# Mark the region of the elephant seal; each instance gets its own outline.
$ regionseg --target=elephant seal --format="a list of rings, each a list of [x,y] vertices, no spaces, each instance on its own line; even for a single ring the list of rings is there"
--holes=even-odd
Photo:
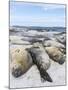
[[[60,48],[54,47],[46,47],[45,49],[51,59],[59,63],[59,64],[63,64],[66,58],[66,56],[58,49]]]
[[[39,46],[32,47],[29,49],[27,49],[30,54],[31,54],[33,61],[33,62],[37,67],[40,73],[41,79],[43,79],[45,81],[46,80],[50,82],[52,82],[52,80],[48,73],[47,74],[48,67],[49,69],[51,62],[50,64],[50,59],[47,53],[45,51],[43,47],[42,49],[42,47],[38,45]]]
[[[33,64],[32,59],[30,55],[25,49],[20,47],[21,48],[17,47],[19,48],[15,48],[11,50],[11,61],[10,66],[12,74],[14,77],[18,77],[25,73],[32,65]]]
[[[53,40],[47,40],[43,42],[44,47],[49,47],[53,46],[58,48],[65,49],[65,46],[57,41]]]

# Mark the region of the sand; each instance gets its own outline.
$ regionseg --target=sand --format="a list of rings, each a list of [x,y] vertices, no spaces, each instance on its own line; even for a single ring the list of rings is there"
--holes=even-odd
[[[44,87],[49,86],[57,86],[66,85],[66,61],[65,63],[61,65],[56,62],[55,63],[52,59],[51,61],[51,66],[50,67],[47,71],[51,77],[53,81],[54,82],[47,82],[49,81],[42,82],[40,76],[39,72],[36,66],[37,65],[33,65],[25,74],[18,78],[13,77],[11,73],[11,69],[10,72],[10,88],[22,88],[31,87],[35,87],[46,86]],[[31,44],[27,41],[22,41],[21,38],[23,37],[17,36],[10,36],[10,49],[16,47],[20,47],[21,46],[25,48],[25,47],[29,48],[33,45],[29,45]],[[51,34],[50,35],[50,36],[53,40],[54,39],[52,35],[52,32],[48,32],[47,34],[46,32],[44,33],[37,33],[35,31],[34,34],[41,34],[45,36],[45,34],[46,33],[46,36],[47,35]],[[16,45],[11,43],[14,43],[19,44],[20,42],[21,45]],[[32,34],[31,35],[33,34],[33,32],[30,33],[29,31],[28,35]],[[23,44],[30,44],[28,45],[22,45]]]
[[[10,88],[20,88],[29,87],[33,87],[46,86],[51,86],[64,85],[66,84],[65,77],[65,62],[63,65],[59,65],[59,64],[51,60],[51,66],[48,70],[47,72],[48,72],[51,77],[53,81],[54,82],[47,82],[49,81],[42,82],[40,76],[39,72],[36,66],[34,65],[28,70],[29,71],[25,73],[25,74],[18,78],[14,78],[11,73],[10,71]]]

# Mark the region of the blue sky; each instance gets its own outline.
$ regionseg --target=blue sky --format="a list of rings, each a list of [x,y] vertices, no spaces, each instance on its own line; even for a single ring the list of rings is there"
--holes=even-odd
[[[60,27],[58,26],[63,26],[64,28],[65,24],[65,5],[50,4],[44,4],[36,3],[32,3],[18,2],[10,2],[10,26],[14,25],[27,26],[43,26],[47,27],[50,26],[48,27],[56,26]]]

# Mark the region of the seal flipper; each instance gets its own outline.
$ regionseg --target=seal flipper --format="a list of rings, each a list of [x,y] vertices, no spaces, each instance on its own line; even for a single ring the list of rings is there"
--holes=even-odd
[[[44,69],[41,69],[39,70],[40,72],[41,79],[42,77],[44,82],[45,80],[51,82],[53,82],[50,76],[49,75]]]

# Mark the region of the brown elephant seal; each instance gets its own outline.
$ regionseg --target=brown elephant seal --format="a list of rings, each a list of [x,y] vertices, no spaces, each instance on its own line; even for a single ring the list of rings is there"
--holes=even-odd
[[[60,48],[54,47],[46,47],[45,49],[47,52],[50,58],[55,61],[59,63],[59,64],[63,64],[66,58],[66,56],[58,49]]]
[[[29,49],[27,49],[30,54],[31,54],[33,61],[33,62],[37,67],[40,73],[41,78],[45,81],[46,80],[50,82],[52,82],[52,80],[48,73],[47,74],[48,67],[49,69],[51,62],[50,64],[50,59],[48,55],[45,51],[43,47],[38,45],[39,46],[34,45],[36,46]]]
[[[14,77],[18,77],[25,73],[32,65],[33,64],[32,59],[29,53],[23,48],[14,48],[11,52],[11,60],[10,65],[12,74]]]

